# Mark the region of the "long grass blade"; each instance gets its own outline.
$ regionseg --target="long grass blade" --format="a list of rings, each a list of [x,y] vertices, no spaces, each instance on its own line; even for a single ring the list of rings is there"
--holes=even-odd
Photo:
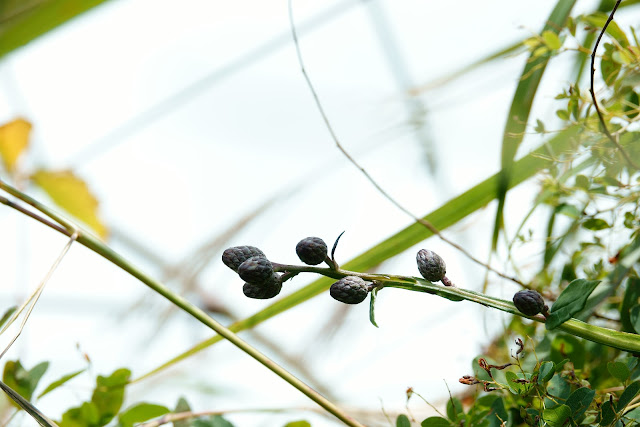
[[[492,242],[492,250],[496,251],[499,234],[503,227],[503,213],[507,191],[510,187],[510,181],[514,172],[514,161],[518,148],[523,140],[526,127],[536,92],[552,53],[548,53],[537,57],[532,53],[526,63],[512,101],[503,136],[501,170],[498,181],[498,205]],[[548,19],[541,33],[545,31],[551,31],[558,33],[565,25],[571,11],[576,2],[575,0],[559,0]]]
[[[0,58],[62,24],[82,13],[106,1],[107,0],[55,0],[32,2],[15,0],[0,2],[0,41]]]

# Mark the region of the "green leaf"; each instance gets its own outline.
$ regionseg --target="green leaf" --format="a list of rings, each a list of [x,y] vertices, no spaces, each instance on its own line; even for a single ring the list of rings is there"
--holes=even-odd
[[[9,319],[15,312],[17,310],[17,306],[13,306],[6,310],[4,314],[0,320],[0,328],[2,328]]]
[[[615,21],[612,20],[607,27],[606,33],[615,39],[623,47],[629,46],[629,42],[627,37],[625,33],[620,28]],[[594,27],[603,28],[608,18],[608,14],[600,12],[596,12],[596,13],[583,17],[583,19]]]
[[[567,27],[571,35],[575,37],[576,29],[576,23],[574,18],[570,16],[567,20]]]
[[[22,46],[80,14],[104,2],[106,0],[52,0],[27,3],[23,0],[4,0],[0,9],[0,38],[2,42],[0,46],[0,57]]]
[[[624,410],[629,404],[638,394],[640,391],[640,381],[635,381],[625,388],[619,399],[617,404],[618,412]]]
[[[630,312],[633,307],[638,306],[638,302],[640,298],[640,278],[629,278],[626,283],[626,289],[620,309],[620,318],[622,326],[622,330],[628,332],[639,332],[635,327],[635,323],[631,321],[631,317]],[[636,313],[636,321],[640,317]],[[640,330],[640,322],[637,325]]]
[[[519,394],[519,395],[524,393],[528,390],[527,389],[526,385],[515,381],[519,379],[519,378],[517,374],[508,370],[505,374],[508,383],[510,387],[515,394]]]
[[[584,175],[581,174],[576,176],[575,181],[575,185],[580,188],[586,191],[588,191],[590,187],[590,180]]]
[[[496,174],[451,200],[423,218],[440,230],[444,230],[474,212],[483,207],[496,198],[496,190],[500,174]],[[433,235],[423,224],[415,223],[402,230],[343,265],[343,268],[355,271],[365,271],[401,253]],[[549,151],[560,152],[570,149],[580,129],[577,125],[563,130],[537,149],[516,162],[510,181],[510,188],[524,181],[551,164],[548,159]],[[326,291],[335,280],[330,278],[323,277],[302,288],[276,301],[267,307],[244,319],[231,324],[229,329],[235,333],[251,328]],[[157,373],[180,361],[185,359],[212,345],[223,340],[222,336],[214,335],[168,361],[143,376],[144,377]]]
[[[597,218],[590,218],[585,221],[582,225],[584,228],[595,231],[606,229],[610,228],[611,226],[605,221],[601,219]]]
[[[85,369],[82,369],[66,375],[65,375],[59,379],[53,382],[46,387],[45,390],[38,395],[38,399],[44,396],[50,392],[56,389],[75,377],[85,371]]]
[[[543,414],[543,419],[549,427],[560,427],[564,426],[569,419],[572,412],[570,407],[566,405],[560,405],[556,407],[551,409],[544,409]]]
[[[191,408],[190,406],[184,397],[180,397],[173,412],[175,413],[186,412],[190,412]],[[179,420],[173,422],[173,427],[190,427],[190,420]]]
[[[411,423],[409,419],[406,415],[402,414],[399,414],[396,420],[396,427],[411,427]]]
[[[556,50],[561,48],[562,44],[561,40],[555,32],[548,30],[547,30],[542,33],[542,37],[547,47],[551,50]]]
[[[541,364],[538,376],[537,383],[541,385],[549,381],[554,376],[555,372],[555,364],[552,362],[546,361]]]
[[[586,387],[581,387],[572,392],[568,399],[567,398],[566,404],[571,410],[571,416],[574,420],[578,420],[585,412],[591,404],[595,396],[595,391],[590,389]]]
[[[640,104],[640,99],[637,92],[631,90],[625,97],[625,103],[623,107],[623,110],[627,118],[632,119],[638,116],[638,111]]]
[[[458,398],[451,396],[447,402],[446,410],[448,418],[452,421],[456,422],[460,418],[464,416],[464,410],[462,404]]]
[[[60,427],[86,427],[103,426],[104,424],[100,422],[100,417],[98,409],[92,402],[85,402],[79,407],[71,408],[64,413],[60,422]]]
[[[492,250],[497,249],[498,236],[503,227],[503,213],[506,196],[515,169],[514,160],[525,133],[534,98],[551,54],[536,56],[532,53],[526,63],[512,101],[503,135],[501,160],[502,170],[499,177],[497,191],[498,205],[492,243]],[[549,31],[557,34],[564,27],[576,0],[559,0],[548,18],[542,32]]]
[[[614,377],[620,381],[624,383],[630,376],[630,371],[626,364],[621,362],[607,362],[607,368],[610,374]]]
[[[504,425],[503,423],[508,421],[508,414],[505,408],[503,399],[500,397],[493,401],[491,407],[491,411],[488,417],[490,427],[500,427]]]
[[[584,367],[585,359],[585,351],[583,343],[574,336],[566,334],[558,334],[553,340],[551,344],[551,349],[550,358],[557,364],[561,362],[565,357],[569,357],[574,366],[575,369],[581,369]]]
[[[556,111],[556,116],[559,118],[564,121],[568,121],[570,119],[570,115],[568,111],[560,109]]]
[[[574,206],[573,205],[565,204],[560,205],[556,210],[556,213],[564,215],[572,219],[578,219],[580,216],[580,210]]]
[[[130,370],[122,368],[115,371],[108,377],[98,376],[96,382],[96,387],[92,395],[91,401],[95,406],[98,412],[100,425],[105,425],[117,415],[122,405],[124,398],[124,389],[129,380],[131,374]]]
[[[284,427],[311,427],[311,425],[308,421],[304,420],[298,420],[300,421],[295,421],[287,423]],[[397,417],[400,418],[400,417],[401,416]]]
[[[470,420],[470,425],[479,425],[486,417],[491,411],[492,404],[500,397],[496,394],[487,394],[476,399],[472,406],[469,410]]]
[[[622,67],[620,63],[613,60],[612,56],[613,52],[613,48],[610,44],[609,46],[605,45],[605,47],[609,47],[609,49],[605,49],[605,53],[602,58],[600,62],[600,67],[601,73],[603,80],[607,85],[611,86],[615,81]]]
[[[58,427],[53,421],[48,418],[34,406],[17,392],[10,387],[6,384],[0,380],[0,387],[10,398],[12,403],[24,410],[26,412],[35,420],[42,426],[47,427]]]
[[[634,371],[633,370],[638,364],[638,360],[637,358],[633,356],[630,356],[620,360],[621,362],[625,363],[625,364],[630,371]]]
[[[566,359],[562,359],[558,362],[555,362],[555,372],[558,373],[563,371],[564,365],[570,361],[568,358],[564,358]]]
[[[378,289],[376,286],[371,292],[370,295],[369,317],[370,322],[374,325],[372,326],[378,327],[378,326],[375,320],[375,303],[377,295]]]
[[[630,309],[629,314],[629,319],[633,328],[635,332],[640,334],[640,305],[635,305]]]
[[[607,400],[602,404],[601,409],[601,419],[600,426],[608,426],[614,421],[615,417],[615,411],[611,402]]]
[[[567,400],[570,395],[571,391],[571,387],[567,381],[563,377],[559,375],[555,375],[548,383],[546,390],[548,394],[554,396],[555,400],[552,400],[548,398],[544,398],[544,403],[546,408],[554,408],[563,403]]]
[[[31,177],[34,183],[44,190],[57,205],[76,218],[81,221],[97,233],[99,237],[104,238],[107,236],[107,228],[98,216],[98,202],[89,189],[86,183],[78,177],[70,170],[52,171],[41,169],[34,173]]]
[[[451,423],[446,419],[441,417],[439,417],[433,416],[435,417],[430,417],[422,421],[421,424],[422,427],[451,427]]]
[[[138,403],[131,406],[118,415],[119,427],[133,427],[134,423],[142,422],[161,416],[170,412],[170,411],[167,407],[159,405],[146,403]]]
[[[30,401],[37,386],[41,378],[47,370],[49,363],[47,362],[43,362],[37,365],[28,371],[21,365],[20,361],[8,361],[5,365],[3,373],[3,380],[9,388],[13,389],[28,401]],[[12,402],[16,407],[18,403]]]
[[[629,65],[634,62],[634,58],[630,53],[625,50],[617,50],[612,53],[612,59],[618,63],[622,64],[623,65]]]
[[[583,309],[589,296],[601,281],[592,281],[584,279],[576,279],[569,284],[560,295],[551,308],[550,313],[551,313],[546,322],[546,329],[549,330],[556,328],[569,319],[576,313]]]

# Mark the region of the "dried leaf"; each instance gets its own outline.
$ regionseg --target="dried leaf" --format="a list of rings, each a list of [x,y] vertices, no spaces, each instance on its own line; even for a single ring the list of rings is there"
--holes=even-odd
[[[24,119],[18,118],[0,127],[0,155],[7,171],[11,173],[15,171],[18,159],[23,151],[27,148],[30,132],[32,127],[31,123]]]
[[[94,231],[102,238],[105,238],[107,234],[107,229],[98,216],[98,201],[91,193],[86,183],[69,170],[55,171],[44,170],[40,169],[32,175],[33,181],[48,194],[55,203],[67,212],[84,223]]]

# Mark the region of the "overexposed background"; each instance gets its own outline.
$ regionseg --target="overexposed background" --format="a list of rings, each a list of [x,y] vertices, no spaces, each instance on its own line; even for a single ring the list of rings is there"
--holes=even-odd
[[[0,124],[22,115],[34,124],[29,154],[23,159],[28,167],[71,168],[86,180],[100,201],[101,214],[110,228],[113,248],[177,290],[185,289],[179,274],[206,245],[251,212],[262,211],[245,227],[223,247],[245,244],[258,246],[275,262],[298,263],[294,248],[301,237],[320,236],[330,245],[341,231],[346,230],[336,254],[342,264],[410,224],[412,220],[390,204],[336,148],[323,123],[301,74],[290,32],[286,1],[220,1],[111,0],[8,55],[0,61]],[[447,85],[409,97],[406,91],[437,79],[540,30],[556,1],[340,1],[294,0],[294,13],[306,68],[342,144],[393,197],[420,217],[499,170],[504,121],[525,59],[523,55],[499,60]],[[403,410],[408,385],[440,407],[448,395],[465,389],[457,379],[471,372],[471,362],[506,318],[469,303],[454,303],[431,296],[388,289],[380,294],[377,306],[378,330],[368,323],[368,303],[347,308],[323,294],[240,335],[345,407],[395,413]],[[75,244],[50,282],[24,332],[5,360],[20,359],[28,368],[45,359],[52,362],[43,384],[87,365],[84,354],[91,359],[91,370],[37,404],[51,418],[88,398],[95,376],[128,366],[136,377],[212,335],[202,324],[178,312],[136,280],[79,245]],[[178,396],[185,396],[195,410],[314,407],[311,401],[230,344],[221,342],[167,371],[128,388],[127,402],[149,401],[173,407]],[[66,241],[64,237],[7,208],[0,210],[3,307],[21,302],[40,281]],[[221,249],[216,249],[185,295],[196,304],[223,306],[230,314],[211,314],[224,323],[251,315],[272,302],[245,299],[241,280],[220,262]],[[429,247],[445,257],[450,278],[461,287],[479,290],[485,272],[436,238],[381,265],[379,271],[416,276],[415,254],[420,247]],[[488,258],[494,211],[492,204],[445,233],[482,259]],[[547,109],[556,93],[568,84],[562,60],[546,74],[532,115],[553,128],[555,109]],[[315,426],[336,425],[332,420],[303,410],[274,415],[234,414],[227,417],[238,425],[279,425],[304,417]],[[511,193],[506,225],[514,227],[534,194],[535,181]],[[491,294],[508,297],[514,288],[491,275]],[[282,296],[309,283],[314,277],[304,274],[285,284]],[[429,414],[430,409],[417,399],[409,405],[415,414]],[[538,134],[526,138],[521,154],[542,142]],[[594,9],[596,2],[584,0],[575,11]],[[523,264],[535,259],[536,250],[522,255]],[[19,417],[13,424],[26,426],[31,420]]]

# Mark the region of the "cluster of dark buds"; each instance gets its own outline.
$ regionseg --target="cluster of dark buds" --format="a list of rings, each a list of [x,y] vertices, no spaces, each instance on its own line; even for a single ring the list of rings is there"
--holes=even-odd
[[[335,299],[346,304],[358,304],[364,301],[372,291],[376,292],[384,286],[384,279],[391,276],[353,272],[340,269],[334,258],[335,250],[342,233],[336,241],[329,257],[327,244],[319,237],[308,237],[300,241],[296,246],[296,253],[305,266],[289,265],[276,263],[269,260],[261,250],[252,246],[239,246],[226,249],[222,256],[223,263],[236,272],[245,282],[243,289],[244,294],[249,298],[262,299],[272,298],[279,294],[283,283],[302,272],[311,272],[338,279],[330,288],[330,295]],[[433,282],[441,281],[447,286],[453,286],[452,282],[445,276],[446,266],[443,259],[433,251],[422,249],[417,253],[417,263],[420,274],[427,280]],[[409,279],[415,283],[416,278],[407,278],[403,276],[395,276],[404,280]],[[314,267],[325,262],[329,268]]]
[[[222,256],[223,263],[236,272],[246,282],[243,287],[243,292],[247,297],[257,299],[267,299],[275,297],[281,291],[282,285],[282,275],[275,272],[272,264],[261,250],[252,246],[239,246],[226,249]]]

